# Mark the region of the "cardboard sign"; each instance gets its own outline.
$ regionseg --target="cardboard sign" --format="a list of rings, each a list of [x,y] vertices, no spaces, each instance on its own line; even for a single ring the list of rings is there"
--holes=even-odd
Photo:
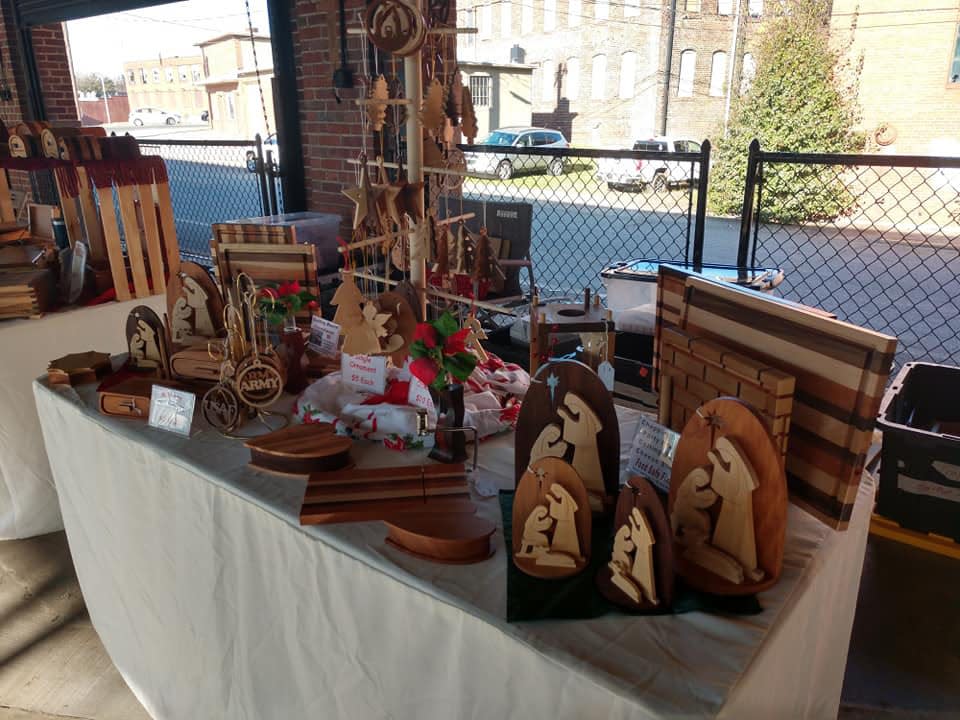
[[[188,437],[191,429],[196,398],[195,394],[158,385],[152,385],[148,423],[150,427],[176,433]]]
[[[649,416],[640,415],[631,450],[628,472],[639,475],[647,479],[658,489],[664,492],[669,492],[672,463],[680,434],[661,425]]]
[[[386,356],[354,355],[342,352],[341,359],[341,371],[343,383],[354,389],[373,394],[383,394],[386,389]]]
[[[340,330],[340,325],[316,315],[311,318],[311,327],[310,336],[308,342],[308,347],[321,355],[329,357],[335,356],[338,349]]]
[[[420,380],[415,377],[411,377],[409,383],[409,388],[407,401],[410,406],[423,408],[431,412],[435,411],[434,403],[429,390]]]

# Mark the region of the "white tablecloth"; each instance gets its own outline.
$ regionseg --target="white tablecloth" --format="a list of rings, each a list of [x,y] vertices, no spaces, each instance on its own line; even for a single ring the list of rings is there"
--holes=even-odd
[[[791,506],[783,578],[759,599],[765,610],[757,616],[726,617],[696,612],[676,616],[638,617],[614,614],[587,621],[505,622],[507,557],[499,533],[493,558],[469,567],[430,564],[385,546],[383,524],[367,523],[300,528],[297,518],[305,483],[248,470],[246,449],[206,428],[187,440],[126,420],[101,417],[90,405],[89,390],[51,389],[37,382],[35,392],[71,550],[92,621],[120,672],[154,718],[252,719],[347,718],[477,719],[710,717],[747,718],[836,718],[874,490],[869,479],[862,485],[849,530],[838,534]],[[482,474],[512,485],[512,451],[508,437],[485,443],[481,455]],[[636,416],[623,410],[623,450],[629,445]],[[481,515],[500,521],[497,499],[479,501]]]
[[[161,313],[165,303],[164,296],[160,295],[143,300],[106,304],[89,308],[78,308],[50,314],[38,319],[0,321],[0,460],[0,540],[28,537],[62,529],[62,522],[37,416],[31,386],[33,379],[45,371],[49,361],[70,353],[91,350],[113,353],[125,351],[125,319],[130,310],[138,304],[146,304]]]

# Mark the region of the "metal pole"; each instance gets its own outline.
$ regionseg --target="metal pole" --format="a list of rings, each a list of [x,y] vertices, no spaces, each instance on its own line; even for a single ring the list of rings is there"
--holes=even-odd
[[[676,10],[677,0],[671,0],[669,12],[666,18],[668,27],[664,59],[662,63],[663,71],[663,78],[661,89],[660,106],[659,110],[660,116],[660,135],[666,135],[667,131],[670,89],[671,85],[673,49],[676,20]]]
[[[263,154],[262,138],[258,132],[255,136],[256,160],[256,168],[260,189],[262,208],[265,215],[271,214],[270,209],[269,198],[265,173],[266,172]]]
[[[730,53],[728,60],[728,69],[727,89],[725,101],[723,131],[725,136],[727,135],[731,105],[731,99],[733,87],[734,74],[734,70],[736,66],[736,56],[740,29],[741,9],[742,4],[748,0],[736,0],[736,5]]]
[[[412,183],[422,183],[424,178],[423,167],[423,134],[418,112],[410,108],[407,113],[405,128],[406,132],[407,166],[408,181]],[[422,53],[419,51],[413,55],[404,58],[404,87],[405,97],[418,104],[423,96],[422,85]],[[427,319],[426,308],[427,303],[426,292],[426,261],[421,259],[416,262],[410,261],[410,279],[417,292],[422,318]],[[417,200],[421,214],[426,222],[422,192]]]
[[[738,267],[742,268],[746,267],[748,259],[750,238],[750,229],[754,207],[754,194],[757,171],[758,157],[760,150],[759,140],[755,138],[750,144],[745,182],[737,262]]]
[[[707,201],[709,177],[711,144],[706,138],[701,145],[701,154],[699,176],[697,182],[697,197],[696,224],[694,234],[693,262],[695,271],[699,272],[702,268]]]
[[[106,117],[106,123],[108,124],[112,123],[109,109],[109,105],[106,92],[103,75],[101,74],[99,78],[101,86],[104,104]]]
[[[276,215],[280,214],[277,194],[276,179],[274,172],[275,165],[274,164],[273,151],[268,149],[266,152],[265,173],[268,180],[268,184],[270,203],[270,215]]]

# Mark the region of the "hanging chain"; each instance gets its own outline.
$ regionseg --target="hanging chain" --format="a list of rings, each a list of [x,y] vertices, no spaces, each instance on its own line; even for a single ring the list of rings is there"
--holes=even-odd
[[[263,88],[261,75],[258,62],[257,51],[252,20],[252,15],[249,0],[245,0],[245,4],[248,23],[248,28],[258,88],[266,133],[268,138],[272,134],[268,116]]]

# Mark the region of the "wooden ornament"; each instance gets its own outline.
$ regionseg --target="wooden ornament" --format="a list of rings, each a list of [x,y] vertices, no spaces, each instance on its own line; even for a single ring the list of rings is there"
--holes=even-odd
[[[160,318],[149,306],[136,306],[129,312],[126,324],[126,331],[128,350],[128,367],[135,370],[152,372],[163,378],[170,377],[170,356],[166,328]]]
[[[463,326],[469,330],[466,341],[467,345],[471,348],[472,352],[477,356],[480,363],[486,363],[489,358],[480,341],[489,339],[482,325],[476,315],[471,312]]]
[[[782,567],[786,525],[787,500],[786,483],[779,452],[760,418],[743,402],[730,398],[720,398],[706,402],[688,422],[677,445],[671,476],[669,508],[674,535],[674,553],[677,572],[694,588],[715,594],[728,595],[752,594],[771,587],[779,577]]]
[[[98,381],[110,372],[112,368],[110,354],[93,351],[86,352],[70,354],[56,359],[49,363],[47,371],[49,383],[75,386]]]
[[[221,383],[208,390],[204,395],[201,401],[201,410],[204,417],[211,426],[221,432],[231,432],[240,425],[241,417],[241,402],[234,389],[229,384]]]
[[[422,126],[427,132],[434,134],[441,131],[445,122],[444,101],[444,88],[438,79],[434,78],[430,83],[420,111],[420,118]]]
[[[331,300],[331,305],[337,308],[333,321],[341,327],[352,326],[361,321],[362,315],[361,306],[365,298],[357,286],[352,272],[344,271],[342,275],[342,281]]]
[[[590,556],[592,519],[586,491],[580,478],[570,465],[558,458],[547,457],[536,462],[523,473],[517,486],[513,506],[512,555],[515,564],[523,573],[542,578],[555,578],[566,577],[579,573],[588,564]]]
[[[378,313],[376,306],[373,302],[367,301],[364,305],[358,320],[341,325],[341,334],[343,338],[342,351],[352,355],[373,355],[381,352],[380,338],[388,334],[384,326],[391,316],[386,313]]]
[[[312,473],[340,470],[350,465],[350,449],[353,443],[349,438],[337,435],[333,426],[328,423],[306,423],[292,426],[246,441],[245,445],[251,452],[250,465],[255,468],[278,474],[298,476],[307,476]]]
[[[202,266],[191,262],[181,262],[180,271],[171,275],[167,288],[166,300],[171,343],[176,347],[204,342],[219,336],[223,333],[223,299],[220,292],[207,272]]]
[[[369,101],[366,106],[367,107],[368,121],[371,129],[377,132],[382,131],[386,118],[387,99],[389,101],[389,92],[387,82],[384,76],[381,74],[372,81],[369,94]]]
[[[483,561],[493,555],[490,539],[497,527],[491,522],[471,514],[458,513],[454,514],[404,514],[385,522],[388,529],[387,544],[425,560],[450,564],[470,564]]]
[[[452,74],[448,90],[446,96],[446,105],[445,110],[447,118],[453,127],[459,126],[462,109],[462,76],[458,67]]]
[[[445,166],[445,160],[444,153],[434,140],[428,137],[423,140],[423,164],[427,167],[434,167],[439,168]]]
[[[424,182],[415,182],[417,183],[404,182],[398,199],[398,207],[415,222],[420,222],[424,218],[423,197]]]
[[[408,305],[412,310],[417,323],[424,321],[420,314],[420,304],[418,300],[418,291],[409,280],[404,280],[394,287],[392,292],[399,295],[405,299]]]
[[[585,365],[576,361],[562,360],[543,365],[532,380],[517,421],[515,460],[515,476],[518,480],[526,471],[534,454],[558,453],[576,469],[589,494],[591,507],[597,512],[612,504],[619,490],[620,433],[613,402],[599,377]]]
[[[236,393],[240,402],[254,408],[266,408],[278,400],[282,393],[285,382],[285,378],[274,362],[267,356],[254,354],[241,362],[237,368],[234,383]]]
[[[478,126],[470,90],[468,86],[462,86],[461,131],[468,145],[474,144],[478,131]]]
[[[390,337],[392,341],[384,350],[390,353],[392,361],[396,367],[402,367],[408,352],[408,348],[413,339],[417,323],[416,317],[413,310],[404,296],[394,291],[381,294],[377,299],[377,304],[381,312],[389,314],[395,322],[395,327]]]
[[[348,198],[355,204],[352,228],[355,230],[362,228],[367,221],[370,211],[369,203],[371,192],[365,156],[361,156],[360,161],[360,179],[358,186],[341,191]]]
[[[403,57],[417,52],[423,44],[426,37],[426,22],[419,10],[410,3],[403,0],[374,0],[367,8],[364,23],[364,27],[370,42],[380,49],[395,55]]]
[[[450,172],[444,173],[440,175],[440,191],[452,193],[460,189],[467,174],[467,167],[466,158],[463,152],[459,149],[455,147],[451,147],[445,153],[443,166]]]
[[[672,604],[674,580],[673,561],[673,541],[671,529],[661,501],[652,485],[641,477],[632,476],[620,491],[614,521],[614,541],[610,561],[598,571],[596,579],[598,590],[610,601],[627,609],[639,611],[668,607]]]

